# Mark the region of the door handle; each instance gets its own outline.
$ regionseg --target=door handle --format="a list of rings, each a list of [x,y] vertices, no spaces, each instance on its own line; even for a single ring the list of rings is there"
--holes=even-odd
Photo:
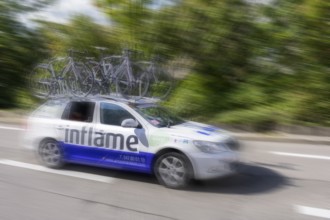
[[[59,130],[63,130],[64,129],[63,126],[56,126],[56,129]]]

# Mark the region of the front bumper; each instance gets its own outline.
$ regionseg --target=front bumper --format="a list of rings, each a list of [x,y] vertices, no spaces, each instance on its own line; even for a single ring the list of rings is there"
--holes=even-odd
[[[193,165],[194,171],[194,179],[211,179],[226,176],[232,174],[236,172],[236,166],[239,159],[238,154],[233,151],[227,151],[222,153],[216,154],[208,154],[201,152],[196,153],[189,155]]]

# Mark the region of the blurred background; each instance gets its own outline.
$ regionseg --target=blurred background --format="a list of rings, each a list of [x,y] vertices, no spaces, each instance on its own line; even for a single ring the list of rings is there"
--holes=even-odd
[[[112,54],[120,53],[124,47],[143,51],[146,58],[154,54],[160,55],[172,64],[177,82],[176,86],[166,103],[169,108],[186,118],[217,124],[231,124],[251,126],[254,130],[267,130],[281,125],[330,126],[330,2],[321,0],[157,0],[27,0],[0,0],[0,109],[26,109],[35,105],[38,101],[32,98],[29,91],[26,78],[33,67],[47,58],[65,55],[68,49],[88,50],[93,55],[92,46],[108,47]]]
[[[199,219],[271,220],[294,219],[330,219],[330,171],[324,172],[330,163],[330,0],[324,0],[4,0],[0,0],[0,219],[31,219],[35,220],[82,219]],[[69,165],[63,170],[49,170],[39,166],[34,154],[23,149],[24,141],[20,139],[26,131],[19,123],[25,121],[24,116],[42,101],[33,98],[28,86],[28,76],[34,66],[51,58],[67,55],[67,49],[87,50],[92,57],[101,55],[93,46],[108,47],[111,54],[120,54],[124,47],[144,52],[140,58],[148,60],[153,55],[160,55],[174,71],[177,83],[164,105],[185,118],[212,124],[256,131],[284,130],[305,135],[291,135],[275,132],[260,134],[231,130],[241,143],[240,155],[242,163],[238,167],[238,174],[227,178],[208,181],[196,181],[186,190],[171,190],[160,186],[152,176],[78,165]],[[317,138],[305,134],[316,134],[326,136]]]

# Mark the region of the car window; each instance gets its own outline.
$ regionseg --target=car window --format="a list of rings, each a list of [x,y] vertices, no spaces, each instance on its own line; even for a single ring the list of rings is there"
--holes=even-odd
[[[101,103],[100,110],[100,119],[102,124],[113,125],[117,126],[121,126],[121,124],[123,120],[131,118],[131,119],[135,119],[135,117],[130,114],[127,110],[115,104],[107,103]]]
[[[137,112],[151,124],[156,127],[166,127],[177,125],[186,122],[165,109],[161,107],[157,106],[139,105],[141,106],[138,106],[134,107],[135,111]]]
[[[68,103],[68,104],[65,109],[62,116],[62,119],[67,120],[75,121],[88,122],[92,122],[93,120],[93,116],[95,104],[94,102],[75,101]]]
[[[32,116],[36,117],[45,118],[58,118],[59,116],[62,112],[64,108],[67,103],[62,101],[56,100],[52,100],[54,101],[49,101],[44,104],[37,109],[37,110],[32,113]]]

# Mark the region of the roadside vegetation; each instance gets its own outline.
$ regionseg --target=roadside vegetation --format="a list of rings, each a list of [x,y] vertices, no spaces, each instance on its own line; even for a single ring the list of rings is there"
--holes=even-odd
[[[30,10],[38,10],[54,1],[29,1],[38,3],[38,7],[29,7],[17,0],[0,1],[0,75],[1,79],[0,108],[27,108],[36,102],[29,94],[25,79],[30,69],[37,63],[46,57],[64,55],[69,48],[88,50],[97,57],[97,51],[93,51],[92,46],[101,46],[110,48],[110,53],[119,53],[125,47],[143,51],[146,58],[151,54],[160,54],[173,66],[177,80],[176,88],[171,94],[165,105],[184,117],[216,124],[234,124],[249,125],[259,128],[271,128],[277,125],[312,125],[330,126],[330,2],[322,0],[277,0],[266,3],[255,3],[255,1],[231,0],[195,0],[169,1],[165,4],[157,5],[150,0],[131,1],[127,0],[95,0],[94,3],[109,16],[110,21],[108,26],[97,24],[88,17],[79,14],[65,24],[37,21],[33,28],[28,28],[18,20],[19,15]]]

